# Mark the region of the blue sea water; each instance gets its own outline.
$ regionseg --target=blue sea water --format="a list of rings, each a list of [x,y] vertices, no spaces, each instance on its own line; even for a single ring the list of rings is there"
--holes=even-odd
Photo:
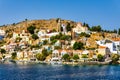
[[[56,65],[40,64],[25,64],[21,65],[15,64],[0,64],[0,80],[120,80],[120,65],[101,65],[103,66],[97,65],[81,65],[77,66],[65,65]]]
[[[0,36],[0,40],[4,38],[4,36]]]

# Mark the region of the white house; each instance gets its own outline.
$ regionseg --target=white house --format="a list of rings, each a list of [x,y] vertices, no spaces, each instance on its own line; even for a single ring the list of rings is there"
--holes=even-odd
[[[117,50],[120,51],[120,38],[114,38],[112,39],[115,44]]]
[[[44,30],[40,30],[38,33],[38,37],[45,36],[46,35],[46,31]]]
[[[47,33],[46,36],[53,37],[51,36],[55,36],[59,34],[58,32],[54,32],[50,33]]]
[[[60,46],[61,44],[60,40],[56,40],[58,41],[53,45],[56,46]]]
[[[15,32],[13,32],[13,34],[12,38],[15,39],[20,36],[19,35],[19,34]]]
[[[44,30],[40,30],[38,33],[38,37],[39,37],[41,41],[46,40],[48,40],[50,43],[50,37],[58,35],[60,33],[56,32],[48,33]]]
[[[30,55],[28,51],[18,51],[17,54],[17,59],[22,60],[30,60],[29,54]]]
[[[116,46],[114,42],[110,40],[99,40],[101,41],[96,41],[99,46],[104,46],[109,48],[111,53],[118,53],[117,48],[116,50]]]
[[[31,53],[35,54],[39,53],[43,53],[42,52],[43,49],[36,49],[38,50],[34,49],[30,51],[32,52]]]
[[[0,29],[0,35],[3,36],[5,35],[5,31]]]
[[[87,50],[85,50],[81,53],[84,54],[88,55],[89,53],[89,51]]]
[[[51,61],[58,60],[59,61],[61,59],[60,54],[58,50],[54,50],[52,53],[52,57]]]
[[[87,27],[83,27],[82,24],[83,23],[78,22],[76,27],[74,29],[73,27],[73,32],[77,33],[78,34],[82,33],[83,32],[88,33],[89,35],[90,32]]]
[[[10,43],[10,44],[6,46],[6,50],[10,52],[9,53],[15,52],[14,51],[14,50],[17,45],[16,43]]]
[[[17,53],[17,57],[20,61],[23,57],[23,52],[22,51],[18,51]]]
[[[40,30],[38,33],[38,37],[47,36],[51,37],[52,36],[58,35],[60,33],[56,32],[48,33],[44,30]]]

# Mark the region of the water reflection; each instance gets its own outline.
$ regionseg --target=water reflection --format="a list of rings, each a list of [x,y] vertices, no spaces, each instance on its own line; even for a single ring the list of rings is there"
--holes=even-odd
[[[61,65],[57,66],[45,64],[22,64],[24,65],[20,64],[21,65],[15,64],[0,64],[0,80],[10,80],[8,79],[13,80],[42,80],[40,79],[45,80],[51,79],[52,80],[56,79],[61,80],[78,80],[82,79],[83,80],[94,80],[105,79],[110,80],[114,79],[115,80],[120,79],[119,75],[120,73],[120,69],[118,64],[117,66],[111,65],[101,65],[103,66],[95,65],[79,65],[75,66],[67,65]]]

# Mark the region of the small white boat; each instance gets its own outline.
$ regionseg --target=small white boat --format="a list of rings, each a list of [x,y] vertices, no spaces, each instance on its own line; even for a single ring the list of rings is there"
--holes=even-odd
[[[62,64],[62,60],[61,62],[60,59],[56,58],[52,58],[50,62],[50,63],[54,65],[61,64]]]

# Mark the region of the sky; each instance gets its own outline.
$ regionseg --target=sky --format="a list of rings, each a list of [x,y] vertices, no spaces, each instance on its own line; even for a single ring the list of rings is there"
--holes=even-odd
[[[102,25],[100,26],[104,29],[111,30],[120,28],[120,4],[119,6],[120,0],[0,0],[0,25],[16,23],[22,21],[26,19],[30,20],[41,19],[45,19],[58,18],[70,20],[77,22],[83,22],[87,23],[91,26]]]

